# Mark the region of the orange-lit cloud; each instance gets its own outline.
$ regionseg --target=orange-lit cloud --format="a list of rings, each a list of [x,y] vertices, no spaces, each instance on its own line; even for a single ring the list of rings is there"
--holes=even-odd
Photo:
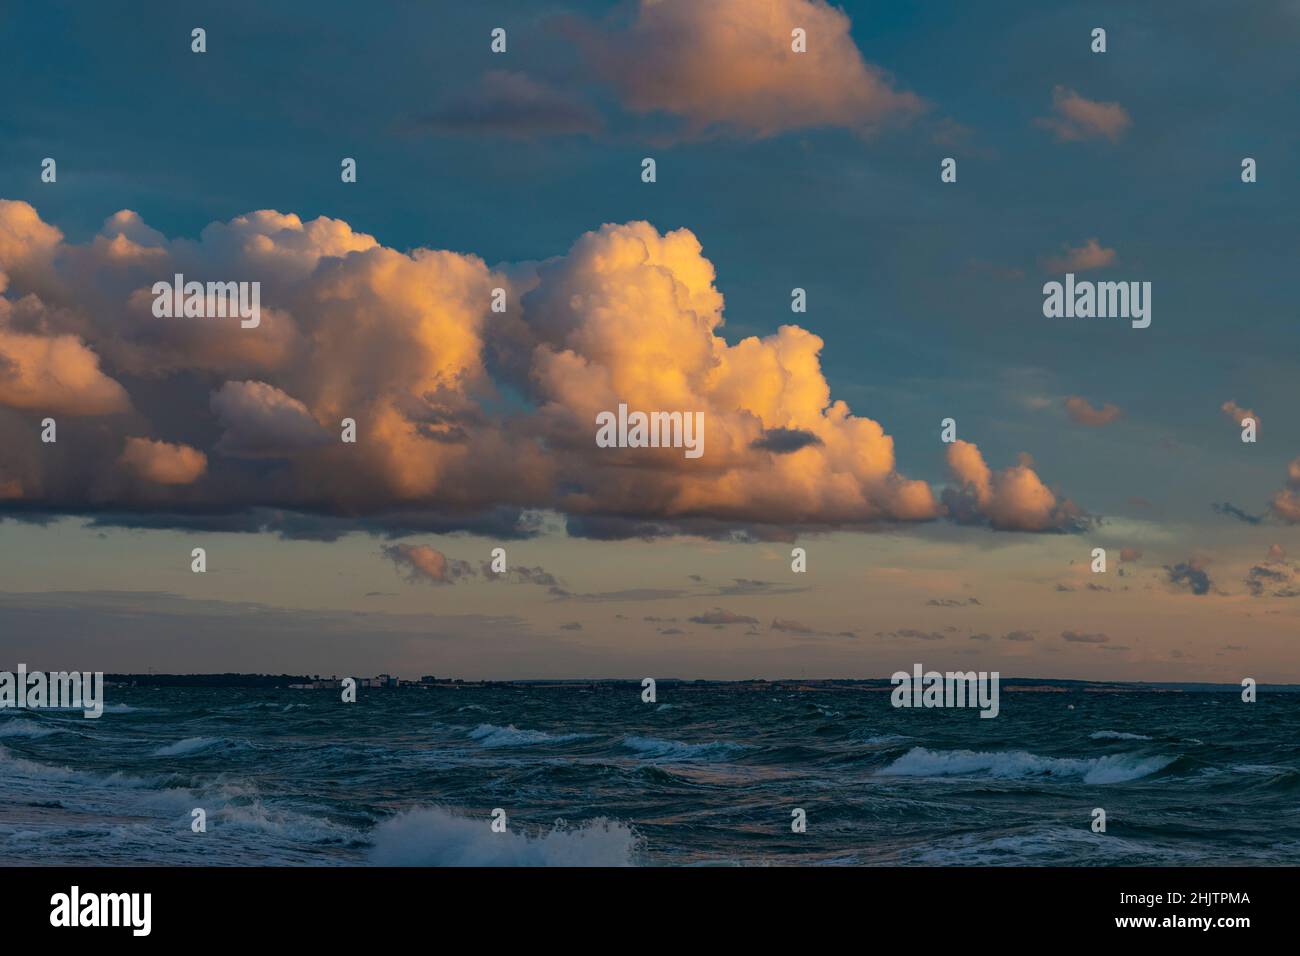
[[[790,130],[834,125],[867,133],[893,121],[905,120],[923,111],[925,103],[913,93],[896,90],[886,73],[865,61],[850,35],[850,20],[843,11],[819,0],[641,0],[634,21],[625,31],[573,26],[572,31],[597,71],[615,87],[628,107],[640,113],[661,112],[684,118],[694,134],[719,126],[760,138]],[[807,53],[792,51],[792,30],[806,30]]]
[[[128,437],[118,464],[144,480],[163,485],[188,485],[197,480],[206,470],[208,460],[202,452],[192,447],[137,437]]]
[[[1036,122],[1039,126],[1053,131],[1058,141],[1076,141],[1101,138],[1117,141],[1132,124],[1131,116],[1119,103],[1089,100],[1071,89],[1058,85],[1053,90],[1053,116],[1037,118]]]
[[[1088,520],[1070,500],[1059,500],[1037,475],[1028,456],[1022,454],[1020,463],[995,473],[989,468],[977,446],[959,439],[948,446],[947,461],[958,487],[945,491],[944,502],[955,519],[964,522],[986,522],[995,530],[1016,531],[1054,531],[1073,530]]]
[[[1234,400],[1227,400],[1220,407],[1221,412],[1236,426],[1241,427],[1244,418],[1254,418],[1257,433],[1261,424],[1258,415],[1251,409],[1242,407]]]
[[[24,203],[1,205],[0,269],[12,282],[0,305],[0,416],[5,488],[29,509],[94,514],[128,504],[135,515],[183,502],[185,511],[244,528],[293,525],[295,534],[329,536],[355,527],[412,530],[490,529],[492,534],[535,534],[548,511],[563,515],[571,534],[610,538],[678,533],[787,539],[800,531],[928,521],[945,516],[1007,530],[1056,531],[1076,527],[1081,512],[1045,487],[1027,461],[991,475],[975,446],[959,442],[948,455],[959,484],[941,503],[930,485],[900,472],[893,436],[833,396],[821,366],[822,338],[796,325],[731,344],[722,336],[724,301],[698,239],[686,228],[662,234],[646,221],[607,225],[579,237],[567,254],[544,262],[493,268],[474,255],[425,249],[397,253],[338,220],[260,211],[206,227],[198,240],[168,240],[127,210],[110,217],[100,236],[86,245],[68,245]],[[258,328],[241,328],[238,319],[154,317],[151,286],[178,273],[202,281],[259,281],[263,316]],[[701,414],[705,454],[690,460],[677,448],[600,448],[595,444],[596,416],[622,404],[636,410]],[[31,419],[51,409],[74,415],[120,413],[78,442],[76,456],[43,453]],[[356,421],[356,443],[340,441],[343,420]],[[493,289],[505,291],[506,312],[492,313]],[[125,484],[101,478],[110,472],[142,480]]]
[[[1045,263],[1046,270],[1051,273],[1066,272],[1083,272],[1108,267],[1116,263],[1117,255],[1113,248],[1102,247],[1096,238],[1090,238],[1080,247],[1066,247],[1065,252],[1062,256],[1050,258]]]
[[[1101,427],[1112,423],[1121,417],[1122,413],[1119,407],[1109,403],[1104,404],[1101,408],[1095,408],[1084,398],[1077,396],[1066,398],[1065,409],[1071,421],[1089,427]]]
[[[450,584],[460,579],[473,576],[474,571],[471,565],[463,560],[451,559],[438,550],[426,545],[397,544],[384,546],[381,551],[411,583]]]
[[[1277,492],[1272,500],[1271,505],[1274,514],[1288,524],[1295,524],[1300,523],[1300,456],[1288,463],[1286,484],[1284,488]]]

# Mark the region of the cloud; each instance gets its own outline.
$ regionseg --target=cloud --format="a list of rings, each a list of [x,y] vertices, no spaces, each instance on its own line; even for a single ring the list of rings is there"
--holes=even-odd
[[[770,630],[791,634],[797,637],[806,637],[827,638],[840,637],[856,639],[857,635],[852,631],[831,632],[818,629],[794,620],[781,618],[774,618],[770,626]]]
[[[1212,510],[1219,514],[1234,518],[1247,524],[1258,525],[1263,521],[1263,515],[1252,515],[1229,502],[1211,504]]]
[[[1069,630],[1064,630],[1061,635],[1062,639],[1067,642],[1078,643],[1097,644],[1108,643],[1109,637],[1103,633],[1082,633]]]
[[[474,255],[420,248],[398,253],[339,220],[261,210],[206,226],[197,240],[165,238],[128,210],[116,213],[89,244],[68,244],[25,203],[0,204],[0,266],[10,282],[0,307],[0,440],[9,448],[0,487],[6,513],[86,515],[102,525],[244,531],[328,540],[356,531],[392,535],[467,530],[511,539],[537,534],[556,513],[572,536],[612,539],[687,534],[727,540],[789,540],[804,532],[891,527],[948,517],[1011,530],[1067,531],[1082,514],[1048,490],[1026,463],[972,483],[942,508],[929,484],[899,472],[892,436],[833,396],[821,366],[822,339],[795,324],[730,344],[722,335],[724,303],[712,264],[689,229],[661,233],[648,223],[607,224],[578,238],[566,254],[542,262],[490,267]],[[178,273],[199,280],[261,282],[262,323],[243,329],[237,320],[153,317],[151,286]],[[625,402],[633,409],[703,413],[704,455],[692,461],[675,448],[597,448],[594,416]],[[157,481],[125,483],[110,476],[128,438],[159,440],[191,449],[184,494]],[[45,455],[24,415],[39,406],[101,417],[97,429],[78,438],[76,455]],[[492,289],[506,290],[507,312],[491,314]],[[339,440],[343,418],[357,422],[355,445]]]
[[[1112,423],[1121,417],[1122,413],[1119,407],[1109,403],[1104,404],[1101,408],[1094,408],[1085,398],[1074,396],[1066,399],[1065,408],[1068,416],[1074,423],[1090,427],[1101,427]]]
[[[506,572],[493,572],[490,561],[483,561],[480,566],[480,570],[484,578],[489,581],[512,580],[517,582],[552,588],[560,586],[560,582],[556,577],[539,566],[535,567],[520,565],[508,566]]]
[[[275,387],[262,382],[250,381],[228,381],[211,395],[211,410],[224,430],[214,449],[221,454],[235,457],[270,458],[290,457],[294,451],[325,445],[332,441],[332,437],[314,418],[304,404]]]
[[[796,621],[787,619],[777,618],[772,621],[770,628],[772,630],[803,635],[812,635],[820,633],[817,629],[802,624]]]
[[[1032,632],[1020,630],[1014,630],[1003,635],[1003,639],[1012,642],[1031,642],[1035,639]]]
[[[1072,272],[1077,273],[1109,267],[1117,262],[1115,249],[1102,247],[1096,238],[1089,238],[1083,246],[1071,248],[1067,246],[1064,256],[1049,258],[1045,264],[1045,270],[1051,273]]]
[[[1249,571],[1245,580],[1247,588],[1252,597],[1261,597],[1267,592],[1272,596],[1288,598],[1300,596],[1300,591],[1296,587],[1298,569],[1287,563],[1285,550],[1279,544],[1273,543],[1269,548],[1262,564],[1253,566]]]
[[[1271,510],[1276,517],[1289,524],[1295,524],[1300,523],[1300,456],[1288,463],[1286,484],[1284,488],[1275,494],[1271,502]]]
[[[1178,589],[1190,591],[1191,594],[1203,596],[1209,592],[1213,584],[1204,568],[1206,563],[1203,559],[1191,558],[1186,561],[1171,566],[1165,565],[1169,583]]]
[[[1258,565],[1252,567],[1249,571],[1245,582],[1248,590],[1253,597],[1259,597],[1270,587],[1279,586],[1292,580],[1293,576],[1289,568],[1268,567]]]
[[[162,485],[188,485],[198,480],[207,469],[207,458],[202,452],[183,444],[175,444],[138,437],[127,438],[118,462],[123,468],[146,481]]]
[[[894,631],[886,632],[878,632],[877,636],[881,636],[891,638],[898,638],[915,639],[929,641],[945,640],[946,636],[942,633],[937,631],[927,631],[911,628],[903,628]]]
[[[982,603],[974,597],[963,599],[952,599],[948,598],[938,599],[930,599],[926,601],[926,606],[945,607],[955,607],[978,606]]]
[[[570,623],[561,624],[559,629],[569,631],[579,631],[583,630],[583,625],[579,622],[568,622]]]
[[[944,491],[943,500],[951,516],[960,523],[987,522],[994,530],[1015,531],[1073,531],[1089,525],[1089,518],[1069,500],[1060,500],[1046,487],[1033,469],[1031,460],[1022,454],[1020,463],[996,473],[990,470],[976,444],[958,440],[948,445],[947,461],[958,487]]]
[[[0,299],[0,406],[59,416],[101,416],[128,411],[131,404],[123,386],[102,371],[100,357],[75,334],[43,334],[20,331],[14,324],[21,319],[36,325],[43,317],[39,302],[27,301],[15,306],[6,299]]]
[[[449,558],[441,552],[427,545],[384,545],[381,550],[384,557],[392,561],[399,572],[404,572],[407,581],[411,583],[449,584],[474,575],[474,569],[468,562]]]
[[[519,72],[493,70],[484,74],[475,89],[451,97],[421,121],[421,126],[438,132],[494,135],[523,139],[528,139],[551,135],[594,134],[603,128],[601,117],[592,106],[573,93],[559,90],[542,81]]]
[[[1121,562],[1126,563],[1133,562],[1139,560],[1143,554],[1142,550],[1134,547],[1123,547],[1120,552],[1120,558]]]
[[[775,428],[766,430],[763,435],[751,443],[751,447],[768,451],[779,454],[788,454],[809,446],[822,443],[817,435],[811,432],[797,429]]]
[[[1238,405],[1235,400],[1227,400],[1219,407],[1224,416],[1236,426],[1241,428],[1243,419],[1248,418],[1254,418],[1257,434],[1260,428],[1261,424],[1259,416],[1251,409]]]
[[[905,121],[926,109],[918,95],[897,91],[887,73],[864,61],[851,36],[849,17],[821,0],[713,0],[709,2],[640,0],[633,22],[625,29],[608,30],[573,21],[568,29],[600,76],[614,88],[628,109],[641,114],[661,112],[683,119],[691,136],[719,128],[758,138],[814,127],[843,127],[867,134],[891,123]],[[807,53],[793,53],[791,31],[798,26],[807,32]]]
[[[1101,138],[1116,142],[1133,123],[1129,114],[1119,103],[1092,101],[1065,87],[1059,85],[1053,88],[1053,116],[1039,118],[1034,121],[1041,127],[1052,131],[1059,142],[1078,141]]]
[[[714,610],[688,618],[691,623],[714,625],[747,624],[756,625],[760,622],[755,618],[719,609]]]

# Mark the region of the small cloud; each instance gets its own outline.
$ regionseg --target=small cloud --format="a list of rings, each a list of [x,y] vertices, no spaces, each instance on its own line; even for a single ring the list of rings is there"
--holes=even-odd
[[[539,566],[531,567],[521,565],[511,566],[504,572],[493,572],[491,562],[485,561],[480,563],[480,570],[485,579],[489,581],[509,580],[551,588],[557,588],[560,582],[551,574]]]
[[[1065,409],[1069,418],[1075,423],[1088,427],[1101,427],[1112,423],[1122,416],[1121,408],[1108,402],[1100,408],[1094,408],[1086,399],[1076,396],[1066,398]]]
[[[905,628],[894,631],[886,632],[878,636],[894,638],[903,638],[930,641],[936,641],[946,639],[944,634],[936,631],[927,632],[911,628]]]
[[[1109,267],[1116,263],[1117,255],[1114,249],[1101,246],[1097,238],[1089,238],[1082,246],[1074,247],[1066,246],[1064,255],[1047,259],[1045,263],[1045,270],[1050,273],[1072,272],[1077,273]]]
[[[1289,524],[1295,524],[1300,523],[1300,456],[1289,463],[1287,471],[1287,478],[1285,487],[1276,494],[1271,503],[1271,509],[1278,518]]]
[[[948,598],[927,600],[926,605],[929,606],[950,608],[955,607],[980,606],[981,602],[976,597],[970,597],[963,599],[954,599]]]
[[[1126,109],[1116,102],[1103,102],[1090,100],[1063,86],[1057,85],[1053,90],[1053,116],[1036,118],[1035,122],[1038,126],[1053,131],[1058,142],[1080,141],[1101,138],[1116,142],[1133,123]]]
[[[1102,633],[1081,633],[1067,630],[1062,632],[1061,636],[1064,641],[1075,643],[1100,644],[1109,642],[1108,636]]]
[[[403,572],[409,583],[449,584],[474,575],[473,566],[468,562],[449,558],[439,551],[427,545],[416,545],[399,544],[382,546],[382,556],[392,561],[399,572]]]
[[[1252,515],[1226,501],[1222,503],[1212,503],[1211,507],[1217,513],[1253,525],[1258,525],[1263,521],[1264,515]]]
[[[573,631],[579,631],[583,630],[583,625],[579,622],[571,622],[560,625],[560,630]]]
[[[1035,640],[1032,632],[1021,630],[1014,630],[1003,635],[1004,640],[1015,642],[1030,642]]]
[[[493,135],[521,139],[531,139],[545,136],[599,133],[603,126],[600,116],[590,105],[574,95],[560,91],[523,73],[508,71],[488,71],[482,78],[477,89],[451,97],[433,113],[423,118],[419,125],[438,132]]]
[[[1187,561],[1171,566],[1165,566],[1169,583],[1178,589],[1190,591],[1193,595],[1205,595],[1210,591],[1212,583],[1204,567],[1205,562],[1196,558],[1192,558]]]
[[[692,623],[720,626],[735,624],[746,624],[755,625],[759,623],[757,619],[752,617],[733,613],[716,607],[714,610],[689,618]]]
[[[809,431],[798,429],[774,428],[765,430],[762,436],[752,442],[751,447],[772,452],[778,454],[788,454],[809,446],[822,444],[822,440],[815,434]]]
[[[1261,424],[1259,416],[1251,409],[1242,407],[1234,400],[1227,400],[1220,406],[1220,410],[1228,420],[1238,427],[1242,426],[1243,419],[1250,418],[1254,420],[1258,434]]]

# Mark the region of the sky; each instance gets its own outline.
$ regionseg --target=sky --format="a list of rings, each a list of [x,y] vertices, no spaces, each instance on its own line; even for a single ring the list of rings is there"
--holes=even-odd
[[[1295,367],[1300,3],[825,3],[820,0],[366,5],[323,3],[9,3],[0,12],[0,277],[0,666],[172,672],[247,671],[464,677],[882,677],[913,664],[1049,678],[1300,682],[1300,444]],[[704,450],[598,447],[595,416],[618,408],[703,414]],[[260,321],[156,315],[152,286],[179,273],[195,281],[260,283]],[[1078,281],[1150,283],[1150,322],[1044,316],[1044,283]]]

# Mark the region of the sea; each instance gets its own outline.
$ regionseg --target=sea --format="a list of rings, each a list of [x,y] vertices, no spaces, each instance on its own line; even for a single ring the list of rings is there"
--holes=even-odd
[[[659,683],[653,703],[632,683],[360,689],[357,703],[343,704],[338,690],[109,686],[103,717],[88,721],[78,711],[0,710],[0,865],[433,866],[975,865],[1152,866],[1300,864],[1300,693],[1260,690],[1257,702],[1243,703],[1240,691],[1037,683],[1020,690],[1004,681],[999,716],[982,720],[977,709],[894,709],[887,683],[830,685]]]

